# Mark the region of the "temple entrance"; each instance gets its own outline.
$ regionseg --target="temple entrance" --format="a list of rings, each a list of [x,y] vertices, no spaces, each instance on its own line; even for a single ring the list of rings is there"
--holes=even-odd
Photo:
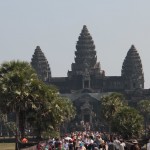
[[[84,122],[90,122],[90,115],[86,114],[85,116],[84,114]]]
[[[89,80],[85,80],[84,83],[84,88],[89,88]]]

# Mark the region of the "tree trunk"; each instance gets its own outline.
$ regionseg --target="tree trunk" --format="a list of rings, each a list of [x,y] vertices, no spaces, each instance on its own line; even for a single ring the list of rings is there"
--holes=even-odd
[[[25,137],[25,111],[20,111],[19,116],[19,128],[21,135],[21,139]]]
[[[109,133],[111,136],[111,123],[110,121],[108,125],[109,127]]]
[[[37,132],[37,140],[40,141],[42,139],[41,134],[41,127],[38,127]]]
[[[16,136],[15,134],[16,137],[15,150],[19,150],[18,143],[19,135],[18,130],[19,132],[19,114],[17,110],[16,112]]]

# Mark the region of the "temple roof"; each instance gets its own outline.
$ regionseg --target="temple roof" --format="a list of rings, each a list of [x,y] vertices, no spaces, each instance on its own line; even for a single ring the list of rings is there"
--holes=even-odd
[[[93,73],[100,74],[100,69],[101,71],[100,65],[101,64],[97,62],[97,58],[95,48],[94,42],[91,35],[90,34],[86,26],[87,25],[84,25],[78,38],[77,45],[76,43],[75,59],[75,63],[72,63],[72,73],[74,74],[78,74],[82,75],[86,72],[84,71],[91,73],[89,74]]]
[[[91,36],[86,26],[87,25],[84,25],[79,37],[77,42],[76,49],[79,50],[87,50],[85,51],[95,50],[95,48],[94,41],[93,41]]]
[[[51,82],[64,82],[69,78],[65,77],[52,77],[51,80]]]
[[[144,75],[142,65],[141,59],[137,50],[133,44],[127,53],[127,56],[126,56],[122,66],[122,76],[126,81],[126,88],[130,89],[134,88],[132,89],[140,88],[144,88]],[[127,82],[128,81],[130,82]]]
[[[62,94],[60,95],[68,98],[72,100],[73,101],[79,99],[80,97],[87,96],[91,97],[99,101],[100,101],[101,98],[105,96],[109,95],[113,92],[108,92],[104,93],[76,93],[66,94]]]
[[[122,66],[122,76],[131,76],[131,74],[133,74],[137,73],[143,75],[143,72],[141,60],[139,54],[134,45],[133,44],[127,53],[127,56],[126,56]]]
[[[31,64],[32,66],[36,71],[39,77],[40,78],[44,81],[49,81],[51,77],[51,71],[47,60],[45,56],[40,47],[41,46],[37,46],[34,53],[32,57]]]

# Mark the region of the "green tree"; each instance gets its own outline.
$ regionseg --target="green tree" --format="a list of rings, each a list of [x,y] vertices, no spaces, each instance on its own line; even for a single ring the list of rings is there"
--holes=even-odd
[[[1,65],[0,70],[0,107],[1,111],[5,113],[14,112],[16,113],[16,127],[18,127],[21,131],[21,137],[23,137],[25,132],[24,128],[25,122],[25,114],[27,111],[28,107],[33,105],[34,103],[34,98],[32,95],[31,91],[32,89],[31,84],[34,80],[38,80],[38,78],[35,72],[32,68],[29,63],[25,62],[17,61],[9,61],[11,62],[6,62]]]
[[[48,86],[40,80],[39,80],[37,75],[34,70],[30,65],[29,63],[20,61],[9,61],[11,62],[6,62],[1,65],[0,70],[0,108],[3,113],[15,112],[16,116],[16,136],[18,140],[18,130],[20,130],[21,134],[21,138],[25,136],[25,124],[26,116],[28,116],[32,113],[35,117],[35,122],[38,127],[40,133],[40,135],[44,128],[44,130],[48,130],[48,128],[53,129],[54,129],[66,119],[73,117],[70,112],[74,112],[73,108],[71,111],[72,105],[67,101],[66,101],[59,95],[57,90]],[[16,145],[17,147],[17,142]]]
[[[32,107],[29,114],[28,113],[27,119],[34,128],[37,129],[37,134],[39,138],[40,138],[42,134],[45,130],[48,133],[52,133],[52,129],[53,131],[57,131],[59,127],[64,121],[69,120],[75,116],[75,109],[72,104],[71,101],[60,96],[60,95],[57,90],[53,87],[51,85],[51,87],[41,82],[38,83],[38,85],[36,81],[34,84],[35,89],[36,89],[34,93],[36,101],[40,101],[40,106],[38,102],[38,104],[36,104],[36,107]]]
[[[119,111],[115,116],[112,123],[112,129],[115,133],[116,132],[121,135],[125,138],[127,139],[129,138],[133,138],[137,137],[136,138],[140,136],[143,130],[143,118],[136,109],[132,108],[128,106],[124,106],[126,107],[122,107]]]
[[[145,136],[148,136],[146,135],[147,133],[147,122],[150,116],[150,100],[142,100],[138,103],[137,107],[139,111],[144,118],[145,130]]]
[[[109,133],[111,133],[111,129],[113,118],[114,118],[116,114],[120,109],[123,105],[123,96],[119,93],[113,93],[109,95],[102,98],[101,105],[101,109],[102,117],[106,122],[107,124],[108,122],[109,129]]]

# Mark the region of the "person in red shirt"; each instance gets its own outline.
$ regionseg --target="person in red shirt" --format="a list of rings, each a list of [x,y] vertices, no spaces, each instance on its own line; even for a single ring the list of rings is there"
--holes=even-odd
[[[22,143],[28,143],[28,140],[25,138],[23,138],[22,141]]]

